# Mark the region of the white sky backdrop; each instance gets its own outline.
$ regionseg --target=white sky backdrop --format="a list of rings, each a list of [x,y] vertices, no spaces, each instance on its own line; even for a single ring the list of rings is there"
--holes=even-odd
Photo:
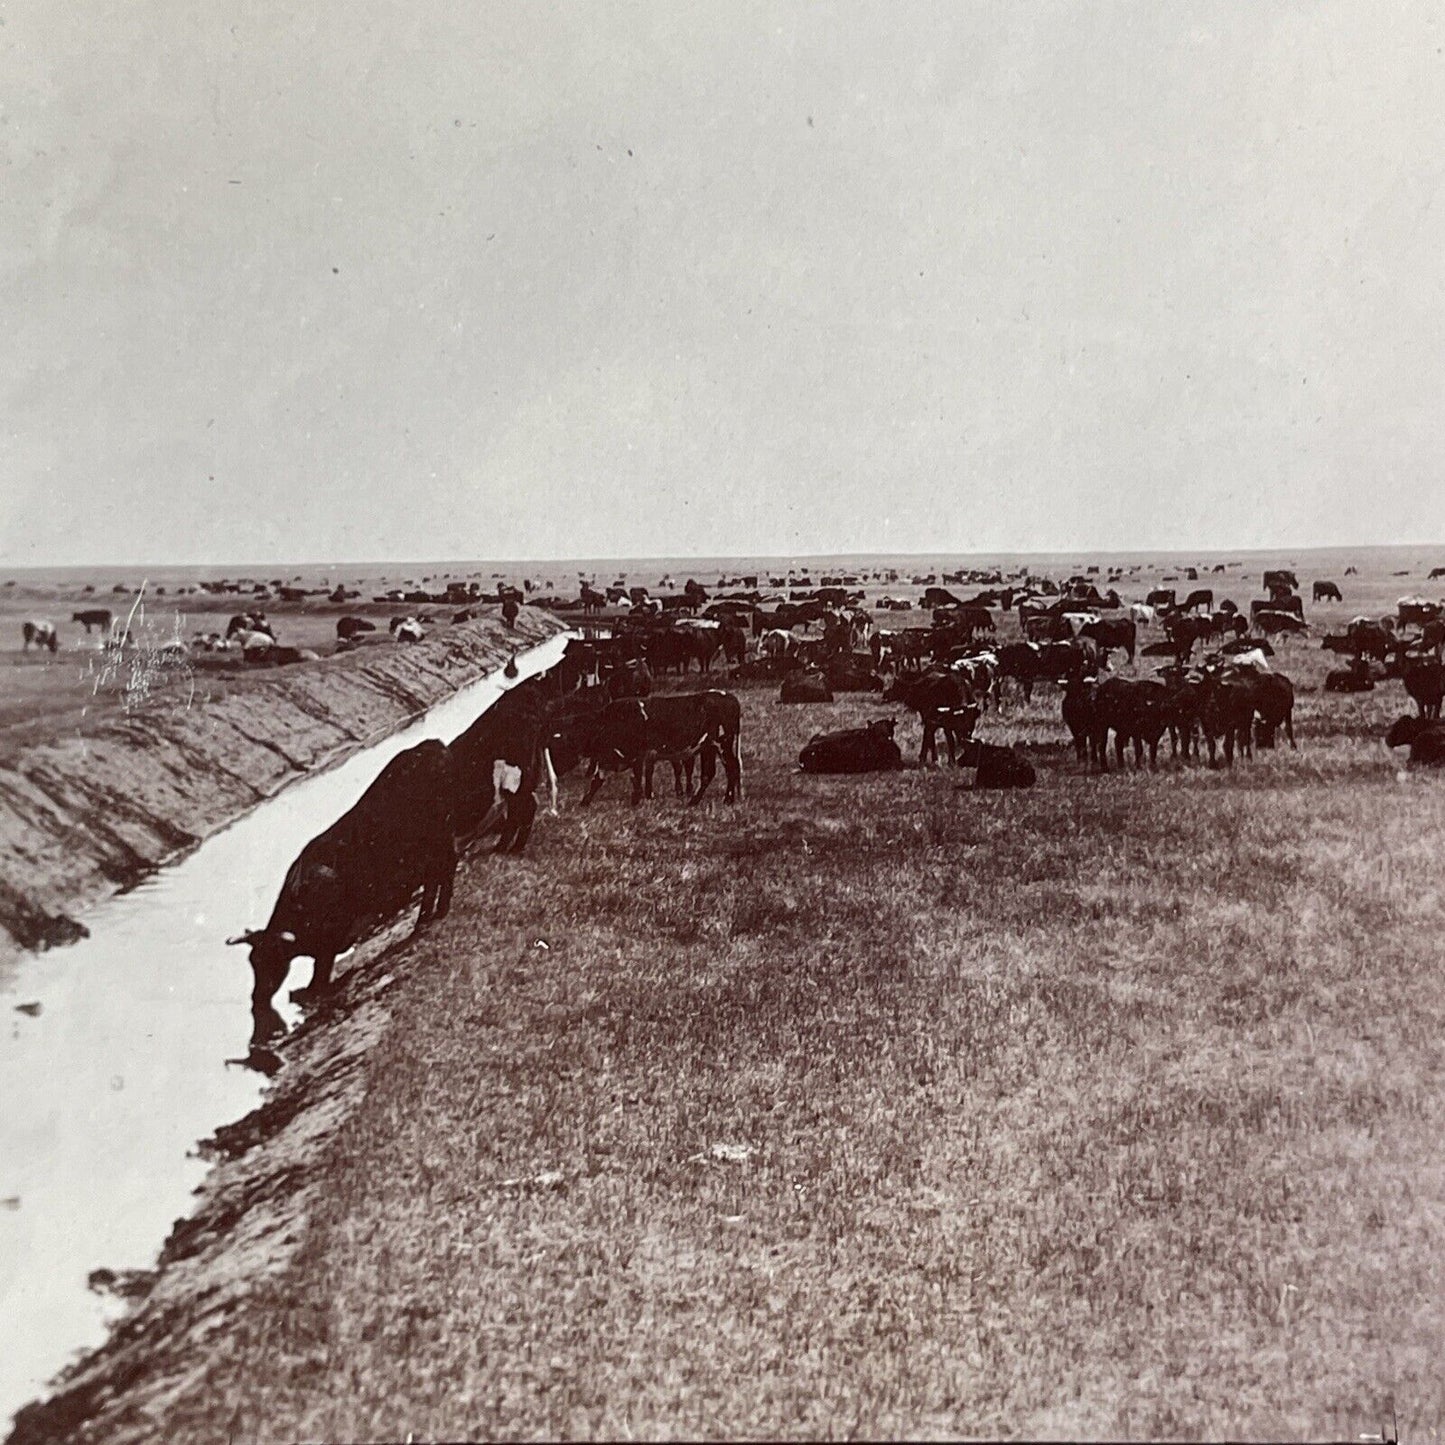
[[[1445,12],[1436,0],[1177,3],[727,0],[544,4],[525,1],[0,0],[0,315],[0,559],[22,563],[1234,547],[1445,540]]]

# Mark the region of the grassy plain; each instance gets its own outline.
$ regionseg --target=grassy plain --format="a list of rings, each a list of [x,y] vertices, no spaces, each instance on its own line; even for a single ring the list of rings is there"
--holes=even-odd
[[[321,668],[336,649],[336,622],[353,614],[373,620],[378,632],[363,636],[362,645],[391,646],[387,623],[393,615],[427,614],[429,627],[445,627],[457,609],[453,606],[377,603],[372,599],[392,588],[442,587],[452,574],[434,579],[402,574],[355,575],[315,567],[280,580],[311,588],[340,584],[363,592],[361,598],[337,605],[320,596],[294,602],[178,591],[205,578],[236,577],[236,569],[175,569],[109,582],[114,573],[26,574],[0,582],[0,759],[63,734],[85,733],[122,713],[133,715],[147,707],[201,704],[254,686],[257,680],[276,676],[273,666],[248,664],[236,653],[194,653],[182,664],[156,666],[155,650],[174,640],[188,641],[195,632],[225,631],[230,617],[258,606],[267,613],[280,644],[316,651],[320,661],[292,665]],[[144,644],[141,650],[120,655],[105,649],[99,630],[91,632],[72,620],[74,613],[91,609],[109,609],[119,626],[130,619],[132,634]],[[22,628],[25,620],[47,620],[57,626],[60,645],[55,653],[25,646]]]
[[[167,1437],[301,1438],[962,1435],[1139,1438],[1349,1438],[1397,1422],[1404,1438],[1435,1438],[1445,1424],[1445,951],[1439,873],[1445,806],[1437,778],[1400,778],[1376,739],[1405,702],[1398,684],[1361,698],[1317,692],[1326,661],[1315,641],[1283,647],[1277,664],[1297,679],[1299,745],[1218,772],[1194,765],[1089,777],[1066,748],[1052,688],[984,723],[984,736],[1029,743],[1039,785],[1022,795],[958,791],[967,774],[929,771],[836,780],[799,775],[794,759],[813,731],[891,712],[870,698],[782,708],[771,687],[744,689],[746,803],[628,807],[620,781],[582,813],[571,780],[560,819],[541,822],[527,858],[470,865],[447,923],[392,955],[394,1024],[366,1058],[367,1096],[313,1163],[322,1196],[291,1266],[258,1288],[160,1422]]]

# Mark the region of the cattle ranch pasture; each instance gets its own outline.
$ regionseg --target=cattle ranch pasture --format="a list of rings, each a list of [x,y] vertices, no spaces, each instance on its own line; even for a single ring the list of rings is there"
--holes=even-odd
[[[1284,747],[1226,771],[1195,765],[1089,776],[1067,748],[1052,687],[982,723],[981,736],[1025,742],[1040,778],[1029,793],[958,791],[969,775],[938,770],[821,779],[796,772],[796,754],[812,733],[897,711],[856,695],[823,707],[778,706],[775,685],[743,686],[746,802],[631,806],[618,780],[582,813],[579,778],[565,779],[562,817],[540,822],[528,856],[469,865],[446,923],[388,956],[393,1022],[366,1060],[367,1095],[310,1168],[321,1187],[300,1253],[254,1293],[174,1403],[173,1427],[208,1432],[245,1420],[287,1437],[966,1434],[1085,1437],[1342,1437],[1386,1427],[1425,1436],[1445,1423],[1441,1133],[1445,1112],[1440,779],[1398,776],[1377,738],[1404,703],[1398,685],[1353,698],[1319,692],[1327,654],[1289,642],[1276,660],[1299,684],[1296,754]],[[917,753],[917,723],[899,722],[905,755]]]
[[[1445,967],[1439,871],[1445,778],[1400,774],[1378,739],[1408,704],[1398,682],[1353,697],[1323,693],[1325,627],[1424,585],[1379,572],[1335,605],[1309,607],[1312,637],[1282,644],[1273,662],[1295,680],[1297,753],[1283,745],[1227,770],[1192,764],[1092,775],[1074,761],[1051,685],[981,722],[980,737],[1023,744],[1039,778],[1029,792],[974,792],[964,770],[812,778],[795,767],[812,733],[893,715],[910,766],[919,749],[917,720],[869,695],[803,708],[777,704],[777,684],[741,685],[746,795],[741,807],[659,798],[634,810],[619,778],[584,812],[575,775],[523,858],[475,858],[459,875],[450,917],[373,965],[391,975],[390,1022],[364,1058],[366,1094],[301,1173],[313,1203],[299,1249],[237,1303],[224,1336],[190,1351],[164,1421],[168,1433],[323,1438],[682,1435],[1340,1438],[1397,1424],[1405,1439],[1445,1427],[1445,1164]]]

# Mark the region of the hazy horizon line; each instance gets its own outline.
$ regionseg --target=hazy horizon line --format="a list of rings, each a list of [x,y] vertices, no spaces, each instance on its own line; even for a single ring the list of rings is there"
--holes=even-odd
[[[510,558],[505,557],[273,558],[261,560],[183,560],[131,562],[103,561],[16,563],[0,560],[0,570],[23,573],[112,569],[130,571],[159,570],[327,568],[359,568],[474,565],[484,563],[498,567],[561,567],[576,563],[601,564],[626,563],[635,565],[743,562],[896,561],[949,558],[965,562],[1007,558],[1102,556],[1131,558],[1216,556],[1227,553],[1241,556],[1356,551],[1445,550],[1445,543],[1415,540],[1392,543],[1290,545],[1234,547],[1222,546],[1139,548],[1110,548],[1102,547],[966,550],[754,553],[708,553]]]

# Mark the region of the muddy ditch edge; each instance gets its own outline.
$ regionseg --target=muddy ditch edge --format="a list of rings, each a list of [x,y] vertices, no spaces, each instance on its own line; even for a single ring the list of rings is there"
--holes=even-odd
[[[48,1395],[18,1410],[5,1445],[35,1445],[40,1442],[140,1442],[170,1437],[168,1414],[232,1317],[266,1281],[284,1272],[302,1245],[316,1192],[324,1185],[328,1142],[365,1096],[365,1057],[392,1020],[387,996],[406,965],[408,925],[399,923],[361,947],[339,979],[336,995],[277,1046],[284,1062],[257,1108],[199,1143],[198,1153],[213,1163],[196,1192],[197,1207],[174,1223],[153,1269],[120,1280],[129,1307],[102,1343],[59,1372]],[[238,1424],[232,1438],[253,1438],[259,1426]]]

